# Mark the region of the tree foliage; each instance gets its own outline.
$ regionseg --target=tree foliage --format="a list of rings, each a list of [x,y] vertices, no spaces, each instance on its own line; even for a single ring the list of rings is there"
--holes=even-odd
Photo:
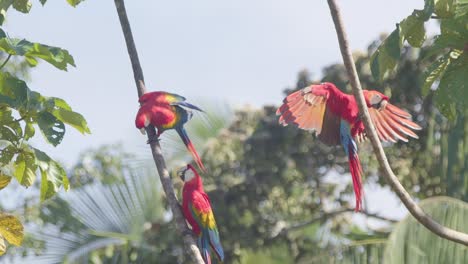
[[[416,10],[406,18],[397,24],[396,28],[375,52],[371,59],[371,68],[374,78],[382,80],[392,72],[400,60],[401,52],[406,42],[413,47],[420,48],[425,43],[426,35],[424,24],[433,18],[439,20],[440,34],[435,36],[428,48],[426,58],[438,58],[429,64],[422,75],[422,90],[424,96],[428,95],[431,89],[435,90],[434,99],[439,110],[451,121],[455,121],[457,113],[464,114],[468,108],[465,98],[468,98],[468,90],[466,82],[466,72],[468,72],[468,25],[468,0],[425,0],[424,10]]]
[[[60,98],[43,96],[38,92],[31,90],[21,76],[24,76],[25,68],[36,66],[40,60],[44,61],[61,70],[67,70],[67,66],[75,66],[73,58],[68,51],[60,48],[33,42],[23,39],[12,38],[0,27],[0,57],[4,59],[0,65],[0,189],[5,188],[14,177],[21,185],[28,187],[32,186],[38,174],[40,178],[40,197],[41,201],[51,198],[61,186],[68,191],[69,183],[65,171],[59,163],[40,150],[31,146],[28,142],[36,133],[36,128],[40,131],[46,141],[54,146],[59,145],[65,134],[65,124],[72,126],[83,134],[91,133],[83,116],[74,111],[67,102]],[[6,0],[0,2],[0,26],[4,24],[7,10],[11,7],[20,12],[28,13],[31,7],[30,0]],[[9,236],[2,234],[11,244],[19,245],[22,239],[22,227],[18,220],[14,218],[15,223],[21,226],[20,238],[14,240]],[[7,66],[12,57],[21,58],[12,60],[15,66]],[[10,222],[0,222],[0,229]],[[74,6],[81,1],[68,1]],[[2,250],[5,247],[2,239]],[[14,70],[21,69],[19,73]],[[42,5],[47,1],[41,1]]]

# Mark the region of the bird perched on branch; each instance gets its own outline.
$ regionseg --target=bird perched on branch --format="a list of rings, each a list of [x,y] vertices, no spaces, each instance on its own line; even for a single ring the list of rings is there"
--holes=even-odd
[[[323,83],[312,85],[292,93],[285,98],[276,113],[279,117],[279,123],[283,125],[293,124],[304,130],[314,131],[321,141],[329,145],[342,145],[349,160],[349,167],[352,178],[356,201],[355,211],[361,211],[362,189],[361,177],[362,171],[356,141],[360,142],[366,139],[366,132],[358,111],[358,105],[353,95],[343,93],[332,83]],[[363,90],[364,96],[374,126],[381,141],[394,142],[401,140],[407,143],[408,137],[419,138],[412,130],[421,130],[420,126],[411,121],[411,115],[388,102],[389,98],[380,92],[372,90]]]
[[[140,108],[136,116],[135,125],[144,133],[147,126],[152,125],[157,129],[157,133],[154,138],[150,139],[149,142],[152,140],[158,140],[160,135],[166,130],[171,129],[175,129],[181,138],[188,150],[192,155],[195,161],[201,170],[205,172],[205,168],[186,131],[184,125],[192,116],[194,114],[183,107],[203,112],[200,108],[185,101],[185,98],[179,95],[160,91],[146,93],[139,98]]]
[[[184,216],[192,228],[193,233],[197,236],[197,243],[203,258],[207,264],[211,264],[210,247],[220,261],[224,261],[224,252],[220,240],[216,223],[211,206],[210,200],[203,187],[202,179],[193,166],[189,165],[178,170],[178,174],[184,183],[182,198],[183,202],[182,207]]]

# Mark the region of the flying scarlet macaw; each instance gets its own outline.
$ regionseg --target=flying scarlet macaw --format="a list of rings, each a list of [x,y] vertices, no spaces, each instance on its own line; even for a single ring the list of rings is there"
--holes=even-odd
[[[200,108],[189,103],[185,102],[185,98],[179,95],[160,91],[146,93],[139,98],[139,101],[141,105],[136,117],[135,124],[143,133],[145,132],[144,128],[152,124],[157,129],[156,140],[166,130],[171,129],[175,129],[181,138],[183,142],[193,157],[195,161],[201,170],[205,172],[205,168],[188,135],[183,125],[189,120],[190,120],[193,114],[182,107],[185,107],[203,112]]]
[[[357,151],[356,139],[359,143],[366,139],[366,132],[362,121],[359,116],[357,104],[353,95],[342,93],[333,83],[323,83],[316,85],[312,85],[292,93],[286,97],[275,114],[280,115],[279,123],[285,126],[289,124],[297,125],[300,129],[315,131],[319,139],[327,145],[337,145],[341,143],[349,160],[349,166],[352,177],[356,201],[355,211],[360,211],[362,191],[361,176],[362,170]],[[394,142],[400,140],[407,142],[407,137],[419,138],[412,130],[421,130],[420,126],[411,121],[411,115],[388,102],[388,97],[378,91],[370,90],[363,90],[364,96],[374,126],[381,141]]]
[[[183,202],[182,207],[184,215],[189,224],[191,225],[193,233],[197,236],[197,243],[206,264],[211,264],[210,248],[214,251],[221,263],[224,259],[224,254],[215,220],[208,195],[204,192],[202,180],[201,178],[193,166],[189,164],[185,167],[181,168],[178,173],[184,183],[183,190]]]

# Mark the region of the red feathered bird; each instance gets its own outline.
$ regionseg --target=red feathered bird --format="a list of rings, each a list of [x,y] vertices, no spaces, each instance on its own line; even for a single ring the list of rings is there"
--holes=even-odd
[[[333,83],[324,83],[316,85],[312,85],[292,93],[286,97],[276,114],[280,115],[279,123],[283,125],[293,124],[304,130],[315,131],[319,139],[327,145],[342,145],[349,160],[349,166],[356,198],[356,206],[355,211],[361,211],[362,187],[361,178],[362,170],[358,155],[356,141],[363,141],[366,137],[365,129],[362,121],[359,117],[357,104],[353,95],[342,93]],[[370,90],[364,90],[364,95],[371,118],[381,141],[396,142],[400,140],[407,142],[409,137],[419,138],[412,130],[421,130],[420,126],[411,121],[411,115],[388,102],[388,97],[378,91]]]
[[[183,202],[182,207],[184,215],[192,228],[193,233],[196,235],[199,248],[203,258],[207,264],[211,263],[210,251],[213,251],[221,262],[224,260],[224,252],[220,241],[219,234],[209,198],[204,190],[202,180],[200,176],[190,164],[178,171],[178,174],[184,183],[183,190]]]
[[[175,129],[181,138],[183,142],[193,157],[195,161],[201,170],[205,171],[205,168],[199,156],[187,134],[184,125],[188,120],[190,120],[193,114],[185,109],[185,107],[203,112],[201,109],[185,101],[185,98],[179,95],[158,91],[154,92],[146,93],[140,97],[139,101],[141,105],[136,117],[135,123],[137,128],[141,129],[143,133],[146,126],[152,125],[157,129],[156,140],[166,130],[171,129]]]

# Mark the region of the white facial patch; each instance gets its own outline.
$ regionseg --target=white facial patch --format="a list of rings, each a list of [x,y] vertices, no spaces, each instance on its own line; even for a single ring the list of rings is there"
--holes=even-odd
[[[382,99],[380,95],[375,95],[371,97],[370,101],[371,105],[379,104],[380,103]]]
[[[193,179],[195,176],[194,172],[190,169],[188,169],[185,173],[184,177],[184,181],[187,182]]]
[[[144,126],[147,127],[149,127],[147,126],[151,123],[150,122],[149,118],[145,118]]]

